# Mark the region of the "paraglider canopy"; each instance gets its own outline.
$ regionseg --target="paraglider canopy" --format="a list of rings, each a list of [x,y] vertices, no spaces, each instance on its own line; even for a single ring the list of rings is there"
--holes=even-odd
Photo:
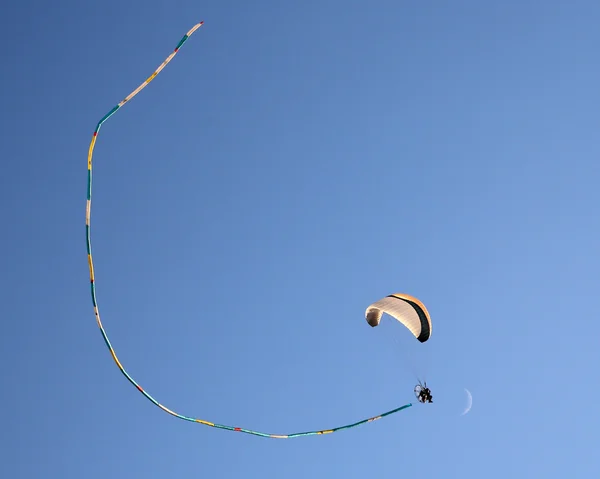
[[[383,313],[386,313],[394,318],[410,330],[413,335],[421,342],[425,342],[430,338],[432,330],[432,325],[430,316],[424,304],[416,298],[405,294],[397,293],[388,296],[370,305],[366,311],[366,320],[370,326],[375,327],[379,325]]]

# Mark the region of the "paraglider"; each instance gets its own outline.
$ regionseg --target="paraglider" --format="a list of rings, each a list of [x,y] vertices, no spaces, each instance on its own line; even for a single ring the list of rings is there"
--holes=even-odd
[[[378,326],[384,313],[388,314],[408,329],[419,342],[424,343],[431,337],[432,329],[432,325],[431,318],[424,304],[416,298],[407,294],[397,293],[389,295],[370,305],[367,309],[365,314],[367,323],[373,327]],[[419,402],[424,403],[432,403],[432,397],[430,389],[419,381],[419,383],[414,390],[416,396]]]
[[[432,403],[432,397],[430,389],[427,386],[426,381],[423,385],[419,383],[415,388],[414,391],[417,398],[419,402],[424,403]]]
[[[370,305],[366,311],[366,321],[370,326],[375,327],[379,325],[382,315],[386,313],[391,316],[402,324],[422,343],[426,342],[431,336],[432,328],[431,318],[424,304],[416,298],[406,294],[396,293],[388,296]]]

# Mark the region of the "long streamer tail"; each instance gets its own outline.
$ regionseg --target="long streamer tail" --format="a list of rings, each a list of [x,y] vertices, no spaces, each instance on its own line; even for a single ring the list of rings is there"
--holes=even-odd
[[[153,73],[146,80],[105,115],[98,123],[93,133],[88,155],[88,170],[86,216],[86,238],[92,301],[97,324],[113,359],[121,372],[147,399],[164,411],[180,419],[226,430],[246,433],[253,435],[271,438],[289,438],[314,435],[326,434],[345,429],[353,428],[362,424],[376,420],[412,406],[412,404],[408,404],[374,417],[362,420],[355,423],[331,429],[289,434],[284,435],[263,433],[239,427],[232,427],[182,415],[175,412],[162,405],[140,386],[129,374],[121,364],[102,324],[97,302],[92,254],[90,227],[92,192],[92,155],[100,128],[109,118],[147,86],[165,67],[175,56],[191,35],[204,24],[200,22],[192,27],[179,42],[174,50]]]

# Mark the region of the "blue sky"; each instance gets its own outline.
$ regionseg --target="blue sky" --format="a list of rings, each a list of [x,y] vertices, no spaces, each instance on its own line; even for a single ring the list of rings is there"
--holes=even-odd
[[[5,333],[0,358],[3,381],[0,475],[8,477],[240,477],[412,477],[424,471],[432,478],[587,477],[600,469],[596,448],[600,420],[593,404],[598,394],[599,239],[598,138],[600,3],[592,1],[427,2],[215,2],[173,1],[33,2],[12,3],[0,30],[5,50],[2,71],[1,213],[3,218],[0,315]],[[339,426],[413,402],[413,407],[377,422],[331,435],[278,441],[218,430],[178,420],[155,408],[119,374],[96,327],[90,298],[84,234],[87,148],[97,121],[158,67],[192,24],[206,22],[154,82],[103,126],[95,151],[92,237],[99,305],[105,327],[124,366],[158,401],[187,416],[268,432],[287,433]],[[389,320],[373,330],[364,321],[365,306],[394,291],[415,295],[427,305],[434,323],[432,339],[423,346]],[[424,406],[414,403],[415,372],[426,375],[436,403]],[[466,387],[473,393],[473,409],[462,417]]]

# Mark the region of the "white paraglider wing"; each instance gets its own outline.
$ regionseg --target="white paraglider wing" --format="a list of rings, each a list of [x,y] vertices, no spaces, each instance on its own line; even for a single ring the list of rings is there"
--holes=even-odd
[[[373,327],[379,325],[382,315],[385,313],[393,317],[411,331],[411,332],[421,343],[425,342],[430,338],[432,330],[432,325],[430,316],[424,304],[414,297],[405,294],[397,293],[388,296],[370,305],[366,311],[366,319],[369,325]]]

